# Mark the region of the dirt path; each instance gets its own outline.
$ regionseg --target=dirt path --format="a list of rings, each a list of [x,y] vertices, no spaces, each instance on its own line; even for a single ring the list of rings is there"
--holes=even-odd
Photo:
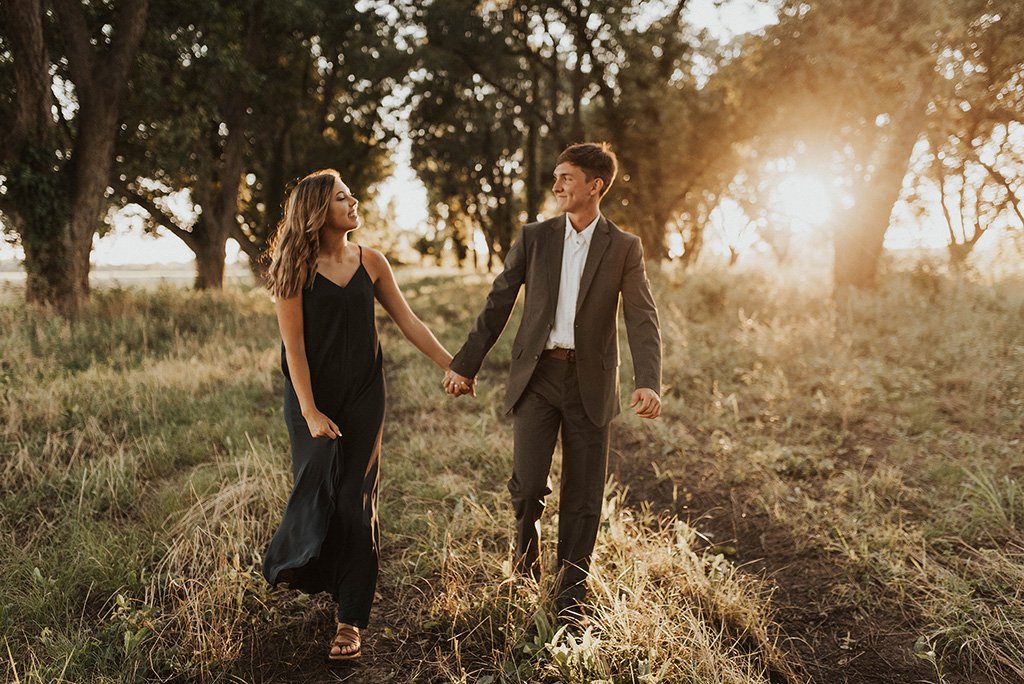
[[[254,635],[253,646],[237,660],[231,674],[239,680],[256,684],[315,684],[341,682],[356,684],[379,684],[385,682],[414,682],[427,684],[449,681],[438,677],[433,653],[443,641],[436,632],[422,629],[427,619],[407,611],[408,602],[390,592],[393,585],[383,576],[374,608],[371,627],[364,635],[364,655],[355,661],[337,663],[326,660],[328,645],[334,633],[333,603],[326,597],[312,601],[306,613],[292,613],[275,629]],[[381,564],[386,567],[386,557]]]
[[[673,482],[656,478],[649,455],[659,453],[621,430],[618,439],[613,439],[611,470],[617,480],[629,486],[628,502],[635,506],[647,499],[656,511],[661,510],[689,521],[719,547],[728,549],[729,559],[745,571],[766,579],[774,589],[772,600],[775,617],[783,632],[779,643],[794,656],[814,684],[903,684],[938,681],[931,664],[913,655],[914,641],[926,629],[920,616],[904,612],[895,597],[873,583],[870,588],[874,605],[867,609],[859,605],[852,590],[866,582],[836,556],[807,541],[799,544],[792,531],[770,518],[757,503],[757,493],[744,488],[715,486],[700,462],[685,464],[686,489],[692,496],[685,508],[681,502],[673,504]],[[988,680],[942,673],[946,684],[983,684]],[[662,464],[680,471],[679,462]],[[631,458],[629,454],[648,453],[646,458]]]

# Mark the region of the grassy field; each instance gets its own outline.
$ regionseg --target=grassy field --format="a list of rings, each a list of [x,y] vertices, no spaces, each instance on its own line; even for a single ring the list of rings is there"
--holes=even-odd
[[[267,588],[256,570],[290,488],[289,455],[280,409],[279,345],[271,304],[263,292],[238,288],[222,294],[198,294],[176,288],[99,290],[86,317],[75,326],[6,297],[0,307],[0,556],[0,673],[9,682],[261,681],[438,682],[1018,682],[1024,677],[1024,288],[1018,280],[983,285],[920,271],[889,274],[880,290],[837,304],[815,282],[741,271],[655,274],[666,353],[663,417],[652,423],[627,414],[616,421],[608,497],[591,580],[594,620],[585,632],[553,626],[547,580],[539,586],[509,579],[511,517],[505,485],[510,470],[511,426],[499,409],[511,335],[499,342],[481,376],[477,400],[445,397],[439,374],[381,319],[390,399],[382,467],[382,575],[365,657],[356,665],[330,669],[323,658],[333,626],[330,602]],[[428,325],[454,351],[487,290],[486,278],[416,274],[405,278],[406,295]],[[545,519],[546,535],[555,537],[557,495]]]

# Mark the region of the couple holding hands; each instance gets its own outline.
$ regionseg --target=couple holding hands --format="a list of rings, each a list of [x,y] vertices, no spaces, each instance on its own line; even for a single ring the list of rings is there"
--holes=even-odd
[[[660,414],[661,342],[657,311],[646,276],[641,241],[600,215],[600,201],[614,181],[618,162],[607,144],[583,143],[570,146],[557,158],[553,185],[559,216],[522,227],[462,348],[452,357],[410,308],[399,289],[388,261],[379,251],[348,243],[348,233],[359,227],[358,202],[335,170],[318,171],[301,180],[290,194],[273,245],[269,279],[283,341],[284,415],[291,443],[294,486],[280,524],[264,554],[263,574],[272,585],[283,583],[308,593],[331,592],[337,603],[337,629],[327,657],[347,661],[361,655],[361,630],[367,626],[377,578],[379,535],[377,513],[378,468],[386,397],[381,352],[373,317],[376,299],[410,342],[445,371],[443,386],[453,397],[475,392],[475,375],[507,323],[521,288],[526,287],[523,319],[514,341],[504,409],[513,415],[514,456],[509,488],[516,523],[515,568],[520,573],[540,579],[540,528],[553,452],[560,431],[562,452],[555,601],[562,617],[580,616],[589,564],[599,526],[608,458],[611,419],[619,412],[618,308],[621,299],[636,383],[629,403],[641,417],[654,419]]]

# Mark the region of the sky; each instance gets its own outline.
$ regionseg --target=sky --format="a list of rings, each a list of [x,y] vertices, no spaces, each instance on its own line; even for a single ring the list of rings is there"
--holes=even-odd
[[[193,254],[182,242],[162,229],[157,236],[143,234],[140,220],[122,213],[112,222],[114,226],[104,237],[95,237],[92,262],[99,266],[115,266],[133,264],[185,264],[193,261]],[[742,33],[757,30],[774,21],[773,12],[764,4],[755,0],[728,0],[718,4],[713,0],[696,0],[689,5],[690,20],[695,26],[706,28],[711,36],[723,41]],[[394,175],[378,187],[373,200],[383,207],[394,197],[398,229],[415,231],[426,228],[426,191],[409,165],[410,152],[408,142],[401,143],[396,154]],[[794,181],[780,189],[779,203],[792,208],[792,218],[797,229],[815,230],[827,224],[828,200],[821,199],[824,186],[820,181],[804,182]],[[923,247],[940,247],[946,243],[944,230],[921,230],[921,221],[908,221],[906,226],[893,226],[887,235],[886,246],[900,248]],[[735,232],[735,212],[725,208],[717,218],[720,233]],[[21,258],[20,250],[0,242],[0,261]],[[237,244],[229,239],[227,253],[229,264],[244,259]],[[715,251],[724,251],[724,242],[719,240],[717,246],[709,241],[708,247]]]

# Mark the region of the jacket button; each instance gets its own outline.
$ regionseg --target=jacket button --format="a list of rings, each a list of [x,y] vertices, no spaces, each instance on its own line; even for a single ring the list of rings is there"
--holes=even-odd
[[[534,355],[534,359],[537,360],[539,360],[539,355]]]

